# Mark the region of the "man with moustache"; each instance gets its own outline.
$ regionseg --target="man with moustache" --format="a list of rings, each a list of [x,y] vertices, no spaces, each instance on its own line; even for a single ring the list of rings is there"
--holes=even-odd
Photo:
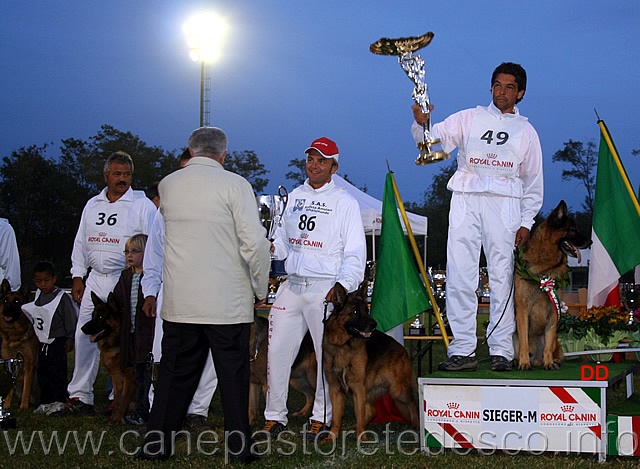
[[[98,372],[100,355],[97,344],[90,341],[90,337],[82,332],[81,327],[91,319],[94,307],[91,297],[92,291],[105,302],[114,288],[125,265],[124,245],[130,236],[139,233],[148,234],[156,211],[154,204],[148,199],[143,191],[132,190],[131,184],[134,167],[131,157],[126,153],[118,151],[109,156],[104,166],[103,172],[106,186],[100,193],[89,200],[83,210],[78,231],[75,238],[71,257],[72,263],[72,297],[80,306],[75,342],[75,359],[73,377],[68,386],[69,400],[63,409],[51,415],[54,416],[83,415],[94,415],[94,394],[93,387]]]

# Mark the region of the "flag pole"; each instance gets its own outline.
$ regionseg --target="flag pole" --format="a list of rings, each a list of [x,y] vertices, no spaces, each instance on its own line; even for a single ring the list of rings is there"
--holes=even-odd
[[[607,145],[622,179],[623,182],[629,194],[635,208],[640,217],[640,204],[632,187],[625,170],[621,162],[615,146],[612,141],[607,128],[603,120],[601,120],[596,112],[598,119],[598,124]]]
[[[396,184],[394,176],[392,171],[390,171],[392,184],[395,198],[404,222],[412,249],[415,257],[428,294],[429,299],[433,308],[433,312],[439,325],[445,347],[448,348],[449,344],[449,340],[447,332],[441,317],[438,305],[433,294],[432,288],[427,276],[425,268],[422,263],[419,251],[400,195]]]

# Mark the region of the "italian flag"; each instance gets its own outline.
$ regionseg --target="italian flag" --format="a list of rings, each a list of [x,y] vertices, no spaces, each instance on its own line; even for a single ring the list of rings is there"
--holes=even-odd
[[[607,425],[608,443],[607,454],[615,456],[640,456],[640,443],[637,436],[640,435],[640,417],[636,416],[621,416],[609,415],[607,418]]]
[[[588,306],[620,305],[620,298],[618,284],[620,276],[635,268],[640,262],[640,205],[631,185],[606,126],[603,121],[599,120],[601,135],[596,180],[593,219],[591,257],[589,267],[588,292]]]

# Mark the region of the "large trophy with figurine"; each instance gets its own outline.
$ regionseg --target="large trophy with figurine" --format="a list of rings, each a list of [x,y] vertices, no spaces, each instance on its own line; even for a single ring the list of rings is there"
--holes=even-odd
[[[414,37],[405,37],[393,39],[387,38],[382,38],[370,45],[370,51],[375,54],[397,56],[402,69],[415,85],[412,97],[420,107],[423,113],[430,114],[431,108],[425,76],[424,61],[419,55],[413,54],[418,50],[429,45],[434,36],[433,32],[428,32],[423,35]],[[431,119],[429,118],[428,123],[423,124],[423,139],[418,144],[419,154],[415,162],[418,166],[448,159],[451,156],[442,149],[441,141],[431,135]]]
[[[273,237],[276,230],[282,223],[282,218],[288,202],[288,190],[281,184],[278,188],[278,195],[262,195],[257,197],[258,210],[261,222],[267,231],[267,236],[270,241],[273,241]],[[272,259],[270,277],[281,277],[287,275],[284,266],[284,261]]]

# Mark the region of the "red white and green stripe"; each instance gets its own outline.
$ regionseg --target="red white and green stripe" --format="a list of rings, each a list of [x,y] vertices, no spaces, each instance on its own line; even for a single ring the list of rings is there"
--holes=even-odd
[[[606,126],[603,121],[599,119],[601,134],[596,181],[594,204],[591,257],[589,267],[588,307],[620,304],[618,284],[620,277],[640,264],[640,205],[631,185]]]
[[[617,456],[640,456],[640,417],[636,416],[615,416],[609,415],[607,419],[608,447],[607,451],[608,455]]]

